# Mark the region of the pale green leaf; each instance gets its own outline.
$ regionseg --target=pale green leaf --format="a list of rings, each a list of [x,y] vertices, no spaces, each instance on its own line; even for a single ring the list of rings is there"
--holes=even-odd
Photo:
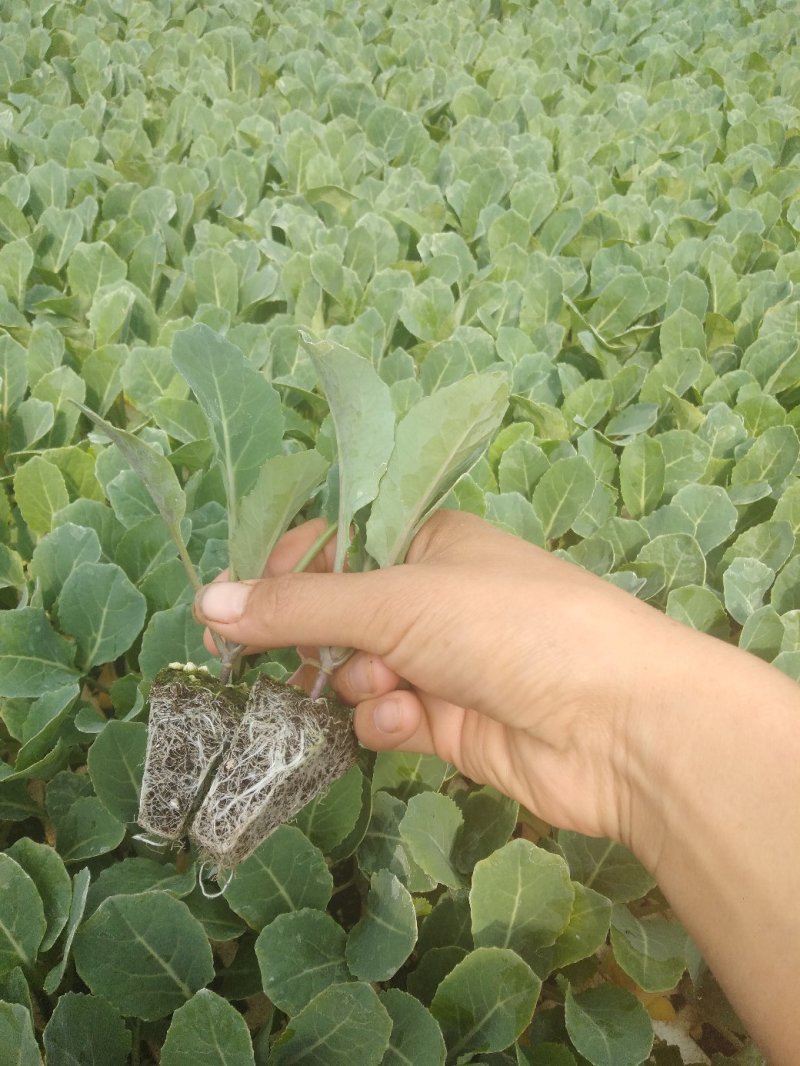
[[[326,340],[317,340],[301,333],[303,343],[313,361],[330,409],[336,433],[339,479],[338,525],[340,530],[347,531],[356,512],[375,499],[395,444],[394,416],[390,391],[369,362],[343,346]],[[342,534],[338,539],[335,569],[342,570],[348,538]]]
[[[275,456],[267,459],[253,488],[241,501],[238,523],[230,538],[230,558],[238,579],[258,578],[262,576],[267,560],[275,545],[307,500],[324,482],[328,464],[318,452],[311,450]]]
[[[352,928],[347,939],[346,954],[347,965],[351,973],[360,980],[371,982],[388,981],[410,956],[417,938],[417,925],[414,903],[409,892],[389,870],[383,870],[373,874],[365,907],[359,920]]]
[[[591,498],[595,485],[595,475],[587,460],[580,456],[557,459],[538,481],[532,496],[533,508],[541,523],[545,539],[557,538],[569,529],[584,509]]]
[[[244,1017],[232,1004],[208,989],[202,989],[174,1012],[161,1052],[160,1066],[253,1066],[255,1061],[251,1039]]]
[[[604,984],[576,994],[568,987],[565,1002],[566,1026],[570,1039],[580,1054],[595,1066],[638,1066],[649,1056],[653,1041],[652,1023],[644,1007],[629,991]]]
[[[513,951],[507,948],[481,947],[470,953],[451,970],[438,986],[430,1007],[432,1014],[441,1026],[450,1057],[454,1060],[462,1054],[500,1051],[509,1046],[529,1024],[541,989],[541,982],[523,960]]]
[[[61,688],[75,679],[79,672],[71,666],[76,649],[53,630],[44,612],[37,608],[27,607],[11,611],[0,612],[0,694],[9,697],[34,697]]]
[[[334,984],[321,992],[301,1011],[292,1018],[291,1024],[273,1046],[270,1062],[271,1066],[323,1066],[351,1066],[355,1060],[362,1066],[379,1066],[388,1046],[392,1022],[370,985],[360,983]]]
[[[291,1016],[304,1009],[316,995],[332,985],[354,980],[345,961],[346,932],[330,915],[320,910],[305,908],[279,915],[259,933],[255,948],[265,992],[278,1008]]]
[[[22,515],[31,530],[40,534],[46,534],[52,527],[54,514],[69,503],[69,495],[63,475],[57,466],[40,456],[35,456],[17,468],[14,478],[14,493]]]
[[[120,567],[111,563],[83,562],[73,570],[64,583],[57,602],[58,617],[64,632],[76,638],[81,663],[84,669],[112,661],[129,649],[142,628],[146,612],[146,599],[134,586]]]
[[[417,529],[446,494],[460,475],[466,472],[479,458],[502,420],[509,399],[505,376],[496,372],[465,378],[422,399],[398,425],[395,446],[367,524],[367,550],[382,567],[402,561]]]
[[[80,929],[74,944],[75,961],[78,973],[94,994],[101,995],[123,1015],[153,1020],[166,1016],[191,998],[195,992],[210,982],[214,975],[211,950],[202,927],[191,915],[185,905],[164,892],[148,892],[137,896],[116,896],[106,899]]]
[[[509,843],[478,863],[474,869],[470,894],[473,939],[476,946],[511,948],[530,965],[538,949],[552,945],[567,926],[574,901],[574,892],[567,864],[560,856],[547,852],[525,840],[519,839]]]

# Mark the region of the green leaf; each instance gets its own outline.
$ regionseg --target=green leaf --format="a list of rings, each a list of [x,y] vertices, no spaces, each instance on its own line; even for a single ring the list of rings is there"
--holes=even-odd
[[[131,1035],[119,1013],[103,998],[69,992],[60,997],[43,1034],[43,1041],[49,1066],[126,1066],[131,1049]]]
[[[110,813],[123,822],[136,822],[138,811],[140,790],[147,743],[147,727],[141,723],[118,720],[112,720],[94,741],[88,755],[87,764],[96,794]]]
[[[151,679],[171,662],[192,662],[202,665],[209,665],[213,659],[204,646],[202,629],[193,617],[191,604],[181,603],[175,606],[153,614],[144,632],[139,657],[139,667],[145,677]]]
[[[565,1002],[566,1026],[570,1039],[580,1054],[595,1066],[638,1066],[649,1057],[653,1041],[652,1024],[643,1005],[629,992],[606,984],[574,995],[568,987]]]
[[[444,1066],[446,1051],[444,1040],[438,1024],[431,1014],[415,997],[395,988],[391,988],[379,994],[380,1001],[392,1020],[392,1028],[389,1046],[381,1062],[381,1066]]]
[[[208,989],[202,989],[174,1012],[161,1052],[160,1066],[252,1066],[255,1061],[250,1034],[243,1016],[227,1001]]]
[[[360,813],[362,792],[364,781],[363,775],[358,767],[354,766],[345,774],[334,782],[327,791],[317,796],[300,811],[293,823],[326,855],[330,857],[331,853],[354,829]]]
[[[224,942],[242,937],[247,931],[246,923],[235,914],[221,895],[210,895],[198,884],[188,896],[181,891],[172,891],[179,899],[183,896],[193,916],[200,921],[209,940]],[[256,978],[254,990],[251,995],[260,990],[260,983]],[[164,884],[165,889],[169,891],[168,884]],[[243,949],[237,948],[237,960],[238,952]]]
[[[745,530],[730,546],[725,552],[722,559],[723,565],[730,563],[735,558],[740,557],[756,559],[777,573],[788,560],[794,549],[795,538],[790,522],[770,520]]]
[[[266,461],[260,472],[254,488],[242,499],[238,523],[230,538],[230,558],[238,579],[260,578],[274,546],[312,494],[324,483],[329,463],[315,450],[274,456]]]
[[[725,542],[733,532],[738,519],[738,514],[725,489],[717,485],[688,484],[683,487],[673,496],[672,505],[679,508],[690,520],[690,525],[685,531],[694,536],[704,553]]]
[[[281,826],[264,841],[251,856],[237,867],[224,891],[225,897],[232,909],[254,929],[261,930],[280,914],[305,908],[324,909],[329,902],[333,886],[333,881],[322,854],[298,829],[290,826]]]
[[[303,344],[313,361],[331,412],[336,434],[339,475],[338,529],[348,530],[356,512],[376,498],[379,484],[386,471],[395,441],[393,408],[390,391],[369,362],[343,346],[326,340],[316,340],[301,333]],[[348,537],[339,536],[335,569],[343,569]]]
[[[360,980],[371,982],[388,981],[410,956],[417,938],[416,913],[411,895],[390,871],[384,870],[372,875],[366,906],[359,920],[349,932],[346,950],[347,965],[351,973]]]
[[[27,525],[36,533],[45,534],[52,528],[54,514],[69,503],[69,496],[64,478],[57,466],[40,456],[35,456],[17,468],[14,478],[14,491],[18,506]]]
[[[587,460],[579,455],[556,460],[538,481],[532,496],[533,508],[541,522],[545,538],[549,540],[563,535],[570,528],[589,502],[595,486],[595,474]]]
[[[468,793],[462,807],[463,825],[457,837],[455,848],[455,861],[458,869],[469,874],[478,861],[487,857],[507,843],[511,837],[518,818],[519,806],[517,802],[508,798],[489,786]]]
[[[587,318],[600,335],[609,340],[614,339],[642,315],[649,301],[649,293],[643,278],[639,275],[626,273],[613,278],[602,291],[592,307]]]
[[[74,937],[83,917],[91,875],[87,866],[78,871],[72,880],[72,900],[61,949],[62,953],[60,961],[48,972],[43,983],[43,991],[50,996],[54,994],[63,980],[70,957]]]
[[[763,598],[775,579],[775,572],[763,563],[756,559],[737,557],[724,572],[722,576],[725,606],[731,616],[740,624],[744,624],[752,613],[762,606]],[[775,608],[780,611],[780,606]]]
[[[470,953],[447,974],[439,985],[430,1007],[431,1012],[441,1027],[450,1057],[455,1061],[459,1055],[500,1051],[509,1046],[529,1024],[541,989],[541,982],[523,960],[513,951],[507,948],[481,947]]]
[[[783,619],[771,605],[765,605],[750,614],[743,626],[739,638],[739,647],[770,662],[778,655],[786,638],[786,632]]]
[[[562,829],[558,834],[558,842],[568,862],[572,878],[580,882],[587,888],[592,888],[615,902],[627,902],[642,897],[655,885],[654,880],[633,854],[621,845],[605,838],[594,838]]]
[[[79,673],[71,666],[75,649],[51,628],[44,612],[38,608],[26,607],[11,611],[0,612],[0,695],[8,697],[34,697],[61,688],[74,680]]]
[[[84,405],[78,404],[80,410],[106,434],[119,449],[132,469],[144,483],[165,523],[174,536],[186,511],[186,498],[173,468],[165,456],[139,438],[110,424]]]
[[[565,929],[569,921],[574,899],[574,891],[566,863],[560,856],[543,850],[522,838],[508,843],[475,865],[470,893],[473,939],[476,947],[512,948],[523,959],[531,965],[539,948],[551,946]]]
[[[487,493],[485,497],[486,505],[485,518],[499,528],[524,539],[540,547],[545,547],[545,536],[542,523],[533,505],[518,492],[499,494]]]
[[[221,248],[208,248],[195,257],[192,264],[192,270],[198,303],[207,303],[229,311],[233,316],[237,312],[239,301],[239,279],[235,261]]]
[[[46,923],[46,930],[40,946],[42,951],[47,951],[53,946],[68,920],[72,893],[71,881],[62,860],[53,848],[45,844],[37,843],[26,837],[22,837],[6,850],[6,855],[13,859],[32,880],[42,901]]]
[[[80,976],[94,994],[101,995],[125,1016],[133,1016],[149,1021],[164,1017],[179,1007],[213,979],[214,971],[211,950],[202,927],[191,915],[185,905],[165,892],[148,892],[138,896],[114,896],[105,900],[81,928],[75,941],[75,963]]]
[[[15,860],[6,854],[0,853],[0,974],[8,973],[18,965],[29,967],[33,965],[47,929],[44,907],[33,880]]]
[[[639,435],[624,449],[620,463],[620,485],[623,502],[632,518],[639,518],[652,510],[659,502],[664,492],[666,465],[662,447],[658,439],[644,435]]]
[[[262,930],[257,939],[255,948],[261,974],[264,991],[279,1009],[292,1016],[302,1011],[316,995],[331,985],[353,981],[345,960],[346,932],[329,914],[319,910],[305,908],[280,915]]]
[[[110,852],[120,844],[125,835],[125,826],[107,810],[100,800],[93,796],[84,796],[74,802],[57,826],[57,846],[60,854],[65,863],[81,862],[93,857]]]
[[[78,243],[73,250],[67,266],[67,281],[72,291],[88,304],[99,289],[108,286],[113,286],[126,278],[126,266],[109,244],[104,241],[98,241],[94,243]]]
[[[255,485],[264,462],[280,452],[284,426],[280,397],[264,376],[247,360],[239,349],[204,324],[199,324],[175,334],[173,345],[173,362],[192,389],[208,419],[227,495],[231,537],[238,527],[239,502]],[[259,432],[253,432],[253,426],[259,426]]]
[[[194,865],[189,866],[183,873],[179,873],[174,865],[160,863],[148,858],[130,857],[114,863],[102,870],[91,884],[86,901],[87,916],[95,911],[103,900],[113,895],[133,895],[155,890],[168,892],[177,898],[185,898],[194,890],[196,882],[196,869]]]
[[[462,885],[462,878],[453,864],[453,852],[456,836],[463,823],[462,815],[453,800],[440,793],[423,793],[410,799],[399,827],[402,840],[414,860],[427,875],[438,882],[455,889]]]
[[[367,524],[367,550],[382,567],[402,561],[417,529],[450,489],[457,479],[477,461],[500,424],[508,403],[508,388],[504,374],[488,373],[467,377],[424,398],[412,408],[398,426],[395,446]]]
[[[608,422],[605,429],[605,435],[610,438],[624,438],[617,443],[625,443],[625,439],[634,438],[638,435],[647,432],[656,422],[658,415],[658,404],[651,403],[629,404]]]
[[[689,584],[703,584],[706,576],[706,566],[705,555],[694,537],[683,533],[670,533],[657,536],[643,546],[636,558],[636,562],[651,566],[658,572],[661,578],[661,587],[666,595],[673,589],[682,587]]]
[[[85,671],[97,665],[112,661],[129,649],[141,630],[146,615],[146,601],[119,566],[111,563],[83,562],[73,570],[64,583],[57,602],[59,620],[64,631],[76,638],[80,661]]]
[[[611,942],[616,960],[624,971],[635,981],[638,986],[648,992],[663,992],[673,989],[678,983],[686,967],[686,948],[687,934],[677,922],[655,914],[639,920],[626,906],[617,903],[612,910],[611,923]]]
[[[24,1005],[0,1002],[0,1044],[4,1049],[7,1066],[41,1066],[42,1060],[34,1035],[31,1015]],[[58,1066],[56,1059],[51,1059],[52,1066]],[[112,1062],[108,1066],[115,1066]]]
[[[790,426],[776,426],[768,429],[757,439],[743,457],[738,460],[731,471],[731,485],[741,486],[758,482],[767,482],[774,493],[791,473],[794,468],[800,453],[800,442],[794,428]]]
[[[391,792],[406,802],[412,796],[425,791],[439,791],[447,774],[448,765],[436,756],[413,752],[387,751],[378,753],[372,773],[372,789],[376,792],[381,789]]]
[[[362,1066],[379,1066],[388,1046],[392,1024],[389,1016],[371,986],[360,983],[334,985],[318,994],[306,1007],[292,1018],[290,1026],[273,1046],[270,1062],[271,1066],[300,1066],[325,1063],[325,1066],[351,1066],[354,1060]]]
[[[605,896],[575,881],[573,885],[575,892],[575,897],[568,924],[556,941],[550,952],[550,969],[562,968],[588,957],[593,954],[605,943],[609,928],[612,905]]]
[[[694,584],[689,584],[679,588],[673,588],[668,595],[666,605],[666,614],[700,631],[725,639],[729,634],[729,625],[724,605],[717,594],[707,587]]]

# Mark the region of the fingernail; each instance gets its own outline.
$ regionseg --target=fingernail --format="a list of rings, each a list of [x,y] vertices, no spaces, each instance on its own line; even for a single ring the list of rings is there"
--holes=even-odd
[[[250,587],[236,582],[215,582],[198,591],[194,604],[194,614],[198,621],[209,623],[228,624],[238,622],[243,615],[250,593]]]
[[[393,699],[384,701],[378,704],[373,713],[373,719],[375,727],[381,732],[388,734],[396,733],[400,730],[403,717],[401,705],[398,701]]]
[[[374,671],[372,658],[367,656],[359,656],[352,659],[347,671],[347,683],[354,694],[362,698],[370,696],[374,690]]]

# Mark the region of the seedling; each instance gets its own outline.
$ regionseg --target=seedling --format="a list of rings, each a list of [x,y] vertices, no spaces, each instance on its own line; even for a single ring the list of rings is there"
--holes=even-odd
[[[278,394],[235,348],[204,325],[176,334],[172,358],[206,415],[227,498],[230,580],[260,577],[276,541],[328,478],[329,526],[298,566],[306,565],[334,533],[338,533],[334,570],[369,569],[401,563],[418,528],[481,454],[503,418],[508,394],[504,373],[471,376],[420,400],[396,426],[391,391],[368,361],[340,345],[303,336],[328,402],[336,434],[337,464],[329,478],[327,463],[316,450],[283,452],[283,417]],[[350,648],[321,648],[319,673],[310,695],[261,675],[252,688],[232,682],[244,649],[216,637],[221,663],[219,680],[189,664],[175,664],[157,676],[151,689],[149,737],[139,815],[142,828],[172,841],[187,835],[214,868],[234,868],[267,836],[352,766],[357,750],[350,714],[335,700],[321,697],[332,671],[350,655]],[[84,406],[80,408],[115,442],[146,486],[172,536],[193,587],[202,585],[186,546],[181,524],[187,507],[184,491],[169,459],[131,433],[115,428]]]

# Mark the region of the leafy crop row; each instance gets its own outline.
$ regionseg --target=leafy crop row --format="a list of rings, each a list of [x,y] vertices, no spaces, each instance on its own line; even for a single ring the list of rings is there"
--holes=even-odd
[[[203,0],[4,0],[0,5],[0,694],[0,1041],[22,1064],[121,1063],[466,1063],[619,1066],[762,1061],[649,877],[623,848],[545,827],[500,795],[462,779],[434,758],[361,753],[358,765],[258,848],[215,899],[203,892],[193,851],[156,850],[136,829],[150,683],[169,661],[208,663],[178,546],[137,473],[77,407],[79,403],[168,459],[181,485],[180,538],[203,582],[227,565],[228,511],[214,428],[197,398],[204,340],[261,382],[254,409],[242,395],[240,455],[254,438],[274,458],[316,454],[335,464],[336,432],[302,329],[368,361],[388,388],[397,423],[423,399],[472,375],[505,376],[512,396],[503,428],[446,500],[556,552],[696,627],[752,651],[800,681],[800,251],[800,48],[791,0],[527,2],[523,0]],[[337,467],[302,515],[336,517]],[[297,665],[293,652],[274,652],[251,667],[283,680]],[[247,566],[259,551],[245,536]]]

